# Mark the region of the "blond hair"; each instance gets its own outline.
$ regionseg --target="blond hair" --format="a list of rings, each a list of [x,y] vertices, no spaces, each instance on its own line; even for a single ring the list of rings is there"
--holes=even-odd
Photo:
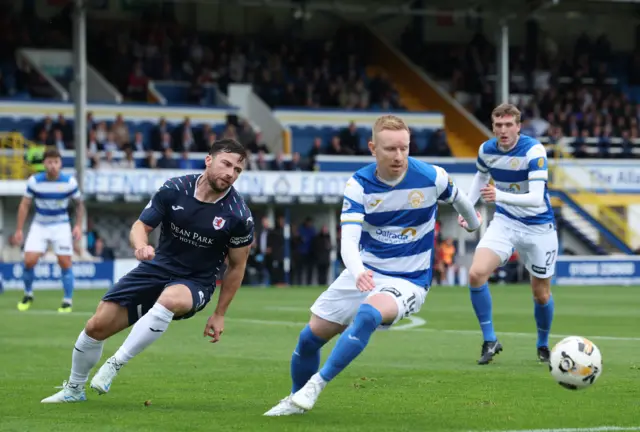
[[[405,130],[410,133],[409,127],[407,125],[400,117],[393,115],[383,115],[378,118],[375,122],[372,129],[372,141],[376,142],[374,141],[377,134],[385,130],[397,131],[401,130]]]
[[[504,103],[499,105],[492,111],[491,118],[497,117],[512,116],[514,117],[516,124],[519,124],[521,120],[521,113],[519,109],[515,105],[507,103]]]

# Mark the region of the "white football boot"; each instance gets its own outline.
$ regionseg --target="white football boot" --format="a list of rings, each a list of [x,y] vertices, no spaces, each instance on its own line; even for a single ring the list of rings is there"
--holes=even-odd
[[[87,400],[85,391],[84,387],[76,384],[71,384],[66,381],[64,381],[62,386],[56,388],[63,388],[58,392],[42,400],[41,403],[64,403],[81,402]]]
[[[291,402],[298,407],[307,411],[312,409],[316,402],[321,392],[327,384],[320,376],[319,374],[315,374],[300,390],[291,396]]]
[[[295,405],[291,401],[292,395],[290,395],[285,398],[281,400],[278,404],[265,413],[264,412],[264,416],[283,416],[304,414],[305,410]]]
[[[114,356],[113,356],[108,359],[98,371],[91,381],[90,386],[93,389],[100,395],[108,393],[113,380],[117,375],[120,369],[124,364],[117,362]]]

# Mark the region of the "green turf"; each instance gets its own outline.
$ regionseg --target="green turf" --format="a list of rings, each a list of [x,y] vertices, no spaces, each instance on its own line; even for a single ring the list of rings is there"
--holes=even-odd
[[[11,291],[0,296],[0,431],[141,431],[145,430],[236,431],[439,431],[494,430],[614,426],[640,426],[640,290],[627,287],[555,287],[556,315],[553,331],[558,335],[576,334],[591,337],[604,355],[604,373],[593,387],[574,393],[555,384],[546,367],[536,362],[532,299],[526,286],[493,286],[494,320],[505,349],[491,366],[476,366],[481,340],[466,288],[434,288],[419,315],[427,324],[409,331],[393,331],[376,333],[364,354],[327,387],[313,410],[305,415],[283,418],[266,418],[261,415],[290,392],[289,359],[299,332],[308,318],[307,308],[321,291],[317,289],[241,289],[228,315],[224,336],[219,344],[208,344],[201,334],[212,305],[193,319],[174,323],[160,340],[122,369],[109,394],[102,397],[88,391],[89,402],[64,405],[42,405],[39,400],[54,393],[63,380],[68,379],[73,343],[103,292],[97,291],[77,291],[73,315],[55,314],[62,292],[38,292],[32,310],[20,314],[15,307],[22,293]],[[116,351],[127,332],[108,340],[102,360]]]

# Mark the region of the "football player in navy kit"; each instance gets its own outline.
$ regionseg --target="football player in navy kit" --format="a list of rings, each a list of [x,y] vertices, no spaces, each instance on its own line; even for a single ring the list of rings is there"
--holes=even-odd
[[[167,329],[171,321],[190,318],[205,307],[214,292],[218,270],[228,256],[228,264],[223,279],[217,306],[205,326],[204,335],[210,337],[212,342],[218,342],[224,330],[224,315],[242,281],[254,231],[254,223],[249,209],[233,185],[245,166],[246,152],[243,146],[234,140],[222,139],[213,144],[205,160],[205,172],[169,179],[155,194],[132,227],[129,237],[139,265],[119,280],[105,295],[78,338],[73,349],[70,379],[64,382],[62,390],[41,402],[46,403],[77,402],[86,400],[85,387],[90,371],[100,359],[105,339],[131,326],[131,332],[116,353],[108,359],[92,379],[90,386],[100,394],[108,393],[113,380],[123,366],[161,336]],[[160,224],[161,233],[157,248],[148,244],[149,235]]]

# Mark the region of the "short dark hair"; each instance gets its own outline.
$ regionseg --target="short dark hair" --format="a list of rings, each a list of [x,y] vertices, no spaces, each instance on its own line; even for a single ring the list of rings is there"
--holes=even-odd
[[[225,139],[216,140],[211,146],[209,151],[209,155],[214,156],[218,153],[232,153],[240,155],[239,161],[243,161],[247,158],[247,154],[246,150],[242,144],[237,141],[233,139],[223,138]]]
[[[47,159],[48,158],[60,158],[61,160],[61,155],[58,149],[54,147],[48,147],[45,151],[43,155],[43,161]]]

